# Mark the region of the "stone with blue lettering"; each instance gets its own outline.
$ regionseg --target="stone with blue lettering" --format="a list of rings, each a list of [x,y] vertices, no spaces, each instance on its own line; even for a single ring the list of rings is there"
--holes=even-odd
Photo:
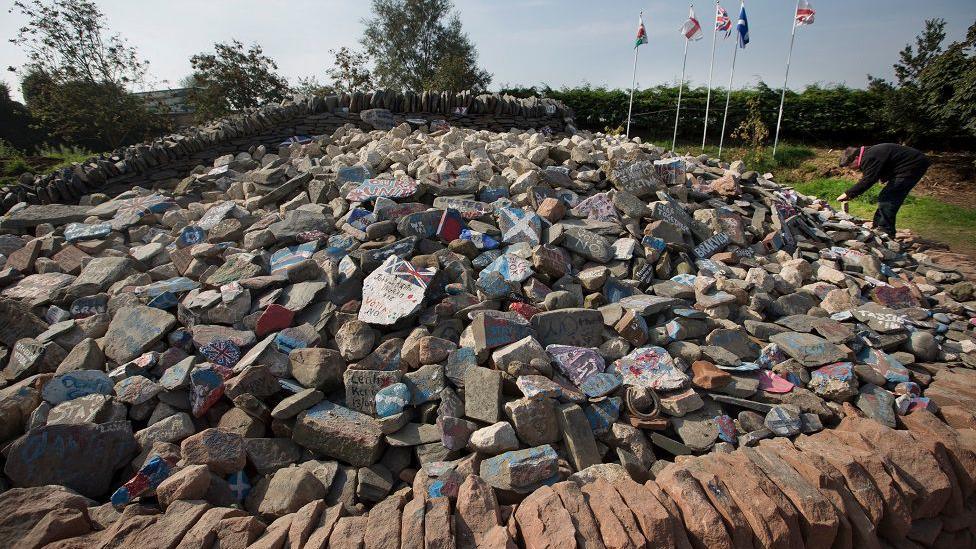
[[[98,370],[79,370],[56,375],[44,385],[42,392],[42,398],[53,406],[74,399],[93,394],[112,395],[115,385],[105,372]]]

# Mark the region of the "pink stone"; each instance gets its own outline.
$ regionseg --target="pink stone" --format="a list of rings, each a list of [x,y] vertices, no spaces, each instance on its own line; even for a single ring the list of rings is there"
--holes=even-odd
[[[787,380],[767,370],[760,370],[759,375],[760,389],[767,392],[779,394],[791,392],[795,386]]]

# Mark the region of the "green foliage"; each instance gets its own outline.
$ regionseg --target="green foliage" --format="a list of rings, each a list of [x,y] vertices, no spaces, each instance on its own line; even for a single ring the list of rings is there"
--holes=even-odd
[[[145,102],[116,83],[105,81],[100,82],[83,80],[56,81],[46,73],[34,72],[25,76],[22,85],[22,91],[27,105],[33,116],[49,135],[62,142],[99,150],[111,150],[126,144],[140,141],[167,128],[166,119],[148,110]]]
[[[334,66],[325,72],[333,79],[332,88],[336,91],[343,92],[366,91],[372,87],[372,75],[366,67],[368,58],[366,54],[344,46],[336,50],[329,50],[335,57]]]
[[[366,53],[375,63],[373,75],[379,87],[402,90],[414,90],[433,89],[459,91],[466,89],[482,92],[490,83],[492,75],[477,65],[477,50],[462,29],[460,19],[451,0],[372,0],[373,17],[363,21],[365,28],[361,43]]]
[[[882,99],[879,115],[891,133],[899,140],[930,145],[934,142],[955,145],[972,144],[976,135],[976,22],[969,29],[966,39],[943,48],[945,37],[945,21],[940,18],[925,21],[925,29],[916,37],[915,45],[908,45],[899,53],[899,60],[894,66],[896,82],[870,77],[870,90]]]
[[[813,85],[800,92],[787,92],[781,139],[805,142],[857,142],[884,139],[888,136],[876,115],[880,99],[868,91],[839,86],[828,87]],[[544,85],[537,87],[504,86],[501,92],[520,97],[549,97],[561,100],[573,110],[579,127],[596,131],[626,123],[630,90],[618,90],[586,85],[573,88],[553,89]],[[671,137],[678,92],[677,86],[661,86],[635,91],[631,133],[650,139]],[[760,82],[754,89],[734,90],[731,95],[726,143],[740,143],[730,135],[747,119],[751,99],[760,119],[767,128],[775,127],[779,103],[779,92]],[[686,88],[683,95],[679,142],[701,142],[707,88]],[[717,143],[722,122],[726,89],[714,88],[709,118],[708,141]]]
[[[743,142],[750,150],[744,159],[748,165],[758,164],[764,155],[764,148],[769,136],[769,130],[762,119],[759,98],[754,96],[747,101],[747,117],[741,122],[732,135]]]
[[[88,0],[25,0],[14,2],[14,7],[27,21],[11,41],[23,50],[28,60],[21,72],[23,94],[34,123],[53,140],[104,150],[140,140],[166,127],[165,119],[149,112],[145,103],[128,92],[129,87],[144,81],[149,63],[139,59],[136,50],[118,35],[108,35],[104,16],[95,4]]]
[[[202,53],[192,56],[190,61],[194,71],[188,82],[192,88],[186,100],[195,108],[195,115],[201,121],[215,118],[243,109],[256,107],[264,103],[281,101],[289,91],[287,80],[277,73],[277,64],[269,57],[265,55],[260,45],[252,44],[246,51],[241,41],[233,40],[228,43],[215,43],[213,52]]]
[[[43,139],[42,134],[33,125],[35,124],[27,108],[22,104],[11,99],[9,85],[0,81],[0,142],[5,142],[6,146],[26,149],[36,145]]]

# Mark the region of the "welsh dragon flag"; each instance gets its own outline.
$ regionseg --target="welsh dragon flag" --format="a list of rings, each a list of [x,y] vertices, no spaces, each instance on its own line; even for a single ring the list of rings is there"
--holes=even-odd
[[[639,25],[636,38],[634,47],[636,48],[643,44],[649,43],[648,42],[646,31],[641,14],[639,17]]]

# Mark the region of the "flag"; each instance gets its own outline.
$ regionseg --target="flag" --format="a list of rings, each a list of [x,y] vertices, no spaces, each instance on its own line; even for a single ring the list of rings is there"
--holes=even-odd
[[[730,35],[732,30],[732,23],[727,11],[722,7],[716,3],[716,12],[715,29],[716,31],[725,32],[725,36],[727,39]]]
[[[800,26],[805,25],[812,25],[815,20],[815,11],[810,3],[806,0],[799,0],[795,18],[796,24]]]
[[[739,48],[745,48],[750,41],[748,23],[744,2],[741,5],[737,26]]]
[[[689,18],[682,26],[680,30],[687,40],[698,40],[703,37],[702,28],[694,13],[693,7],[690,8]]]
[[[648,40],[644,24],[642,18],[642,14],[639,17],[639,26],[637,31],[637,35],[634,47],[636,48],[643,44],[648,43]]]

